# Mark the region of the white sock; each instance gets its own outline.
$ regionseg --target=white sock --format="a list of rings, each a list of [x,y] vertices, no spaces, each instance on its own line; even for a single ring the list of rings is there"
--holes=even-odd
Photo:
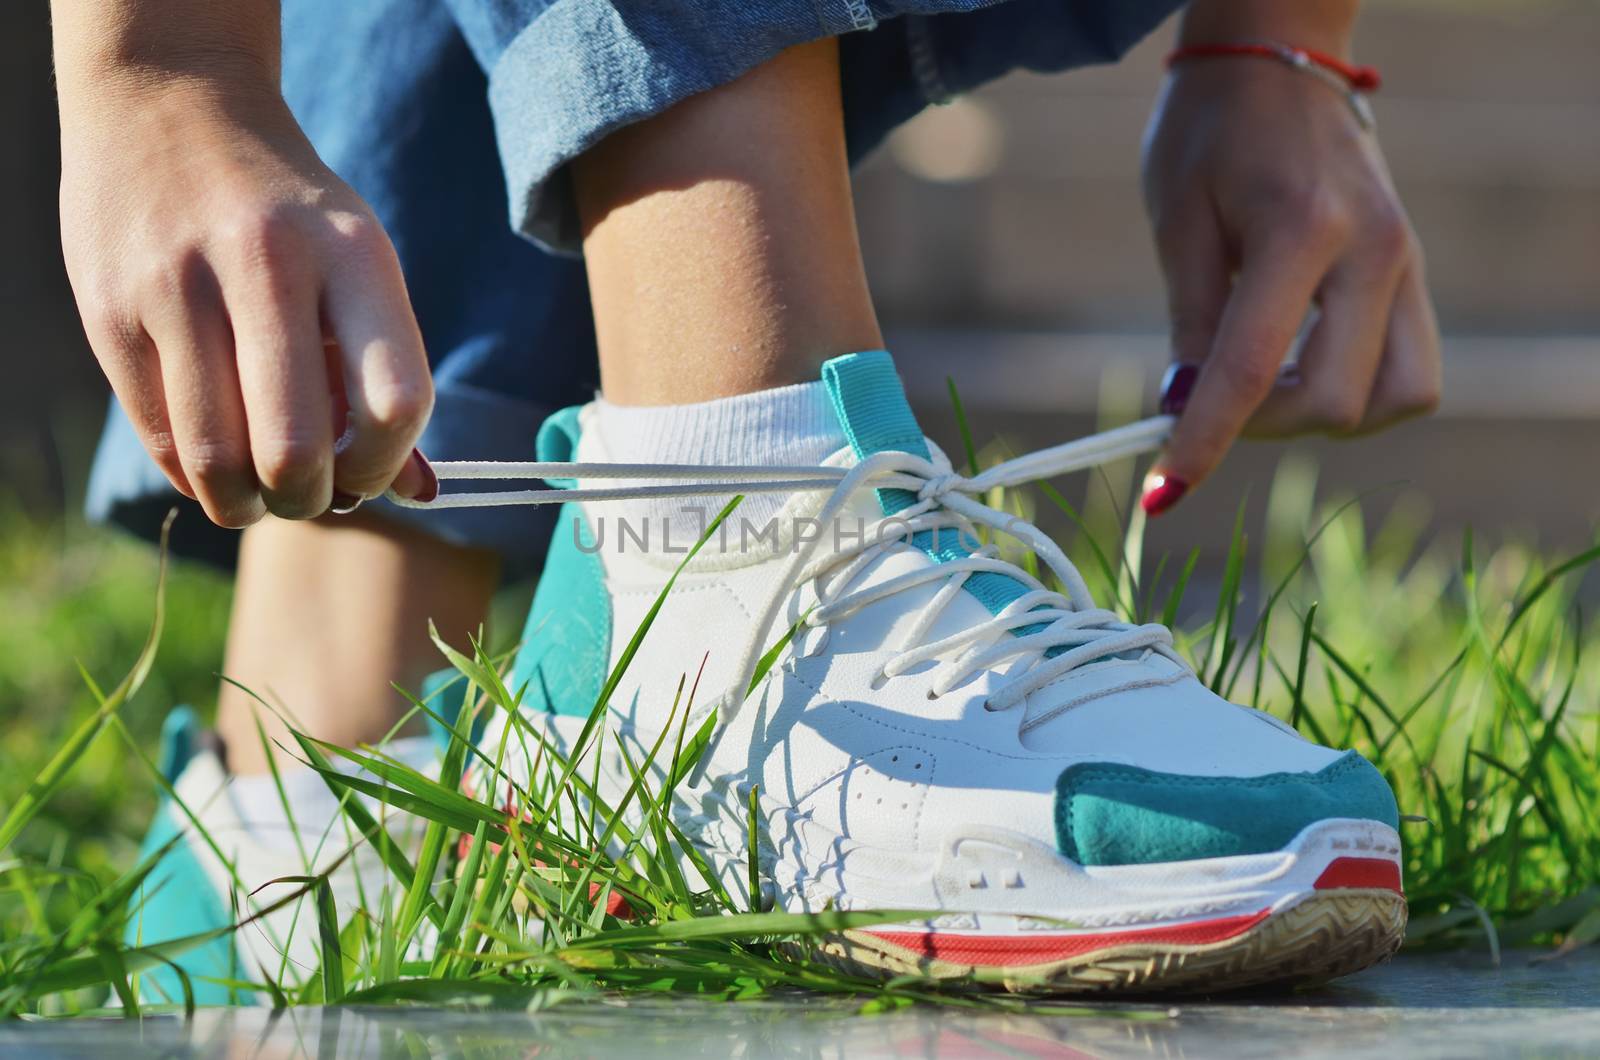
[[[613,462],[808,466],[817,464],[848,443],[822,382],[811,382],[698,403],[668,406],[619,406],[598,397],[595,416],[587,427],[597,433],[609,460]],[[705,518],[714,517],[729,497],[666,498],[627,504],[629,519],[672,520],[673,547],[690,544],[699,525],[698,510],[705,510]],[[732,518],[747,520],[755,527],[765,526],[789,498],[783,494],[748,494]]]
[[[321,775],[308,767],[295,765],[287,769],[280,767],[283,795],[279,795],[278,786],[271,773],[230,777],[227,788],[241,822],[254,840],[267,847],[285,853],[296,853],[295,830],[309,853],[341,812],[338,798]],[[437,743],[430,735],[390,740],[382,746],[384,753],[425,774],[437,764],[439,753]],[[331,758],[339,771],[376,781],[371,774],[346,759]],[[343,835],[335,824],[336,849],[343,849]],[[374,802],[368,799],[368,809],[374,809]]]

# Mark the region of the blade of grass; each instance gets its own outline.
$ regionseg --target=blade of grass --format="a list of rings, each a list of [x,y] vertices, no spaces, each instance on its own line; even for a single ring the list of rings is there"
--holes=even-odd
[[[750,912],[755,913],[762,911],[762,892],[760,878],[759,849],[760,838],[759,831],[760,810],[759,799],[759,784],[752,784],[748,795],[747,854],[747,865],[749,896],[748,904]]]
[[[178,512],[175,508],[166,515],[161,528],[158,570],[152,621],[143,646],[131,668],[108,695],[102,696],[92,680],[87,681],[99,702],[97,710],[77,726],[67,740],[37,774],[0,823],[0,854],[8,850],[17,836],[45,805],[118,710],[142,687],[153,666],[164,623],[170,528]]]
[[[578,951],[597,946],[616,948],[644,943],[696,939],[752,939],[764,937],[802,937],[898,922],[927,920],[940,914],[924,910],[881,910],[877,911],[827,911],[812,913],[769,912],[737,914],[672,921],[645,927],[620,928],[603,936],[574,942],[568,949]]]
[[[1214,692],[1222,693],[1227,664],[1235,647],[1233,631],[1246,551],[1246,537],[1244,531],[1245,503],[1242,499],[1237,509],[1221,586],[1212,625],[1212,637],[1204,666],[1212,672],[1205,682]]]
[[[1292,703],[1289,724],[1297,729],[1306,711],[1305,692],[1305,684],[1318,604],[1314,601],[1308,608],[1303,621],[1294,683],[1292,689]]]
[[[353,782],[357,779],[346,777],[334,769],[315,741],[292,729],[291,734],[305,755],[308,765],[321,775],[332,791],[340,800],[341,810],[361,837],[373,841],[384,828],[357,799],[348,797],[348,788],[357,787],[357,783],[340,784],[340,779]],[[409,889],[416,876],[415,870],[404,853],[394,843],[373,843],[380,859],[399,885]],[[442,919],[442,913],[431,897],[425,904],[424,914],[437,925]],[[378,789],[378,797],[382,799],[389,789]],[[475,826],[474,822],[461,831]]]
[[[1178,612],[1185,595],[1189,582],[1199,559],[1200,550],[1196,545],[1188,554],[1173,589],[1169,594],[1163,611],[1161,623],[1169,628],[1175,626]]]
[[[947,376],[947,386],[958,430],[968,462],[968,474],[974,476],[979,473],[978,456],[967,416],[953,377]]]

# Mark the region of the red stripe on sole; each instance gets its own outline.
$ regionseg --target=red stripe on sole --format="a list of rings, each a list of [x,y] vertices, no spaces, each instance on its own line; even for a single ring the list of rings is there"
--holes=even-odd
[[[1400,867],[1395,861],[1379,858],[1341,857],[1332,861],[1314,883],[1314,889],[1319,890],[1352,888],[1389,890],[1403,895]]]
[[[1009,967],[1048,963],[1122,945],[1158,943],[1177,945],[1202,945],[1234,938],[1267,919],[1269,909],[1254,913],[1171,926],[1101,933],[1024,936],[981,936],[942,932],[864,931],[883,941],[926,958],[980,966]]]

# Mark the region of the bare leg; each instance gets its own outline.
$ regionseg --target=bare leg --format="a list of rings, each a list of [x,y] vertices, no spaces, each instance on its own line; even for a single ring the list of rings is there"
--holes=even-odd
[[[262,521],[243,534],[224,673],[289,712],[307,734],[347,747],[384,736],[407,707],[390,682],[415,691],[426,674],[445,664],[427,635],[430,618],[450,643],[460,646],[484,621],[500,569],[493,553],[456,547],[364,512],[310,522]],[[235,774],[264,772],[267,762],[253,719],[259,717],[270,739],[287,740],[281,722],[240,689],[224,683],[220,693],[217,728],[228,749],[228,765]]]
[[[882,345],[860,258],[844,142],[836,43],[831,39],[789,50],[731,84],[691,98],[651,120],[619,130],[576,161],[575,172],[587,265],[597,326],[603,391],[613,403],[642,405],[695,402],[815,379],[819,363],[832,356]]]

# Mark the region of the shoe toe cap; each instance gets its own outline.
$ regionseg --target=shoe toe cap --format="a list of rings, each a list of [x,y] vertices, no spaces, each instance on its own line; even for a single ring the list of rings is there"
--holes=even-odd
[[[1308,826],[1326,819],[1368,819],[1397,828],[1399,815],[1393,793],[1377,768],[1351,750],[1317,772],[1284,772],[1245,777],[1180,775],[1113,763],[1086,763],[1067,768],[1057,780],[1055,805],[1057,845],[1063,855],[1084,866],[1148,864],[1265,853],[1282,849]]]

